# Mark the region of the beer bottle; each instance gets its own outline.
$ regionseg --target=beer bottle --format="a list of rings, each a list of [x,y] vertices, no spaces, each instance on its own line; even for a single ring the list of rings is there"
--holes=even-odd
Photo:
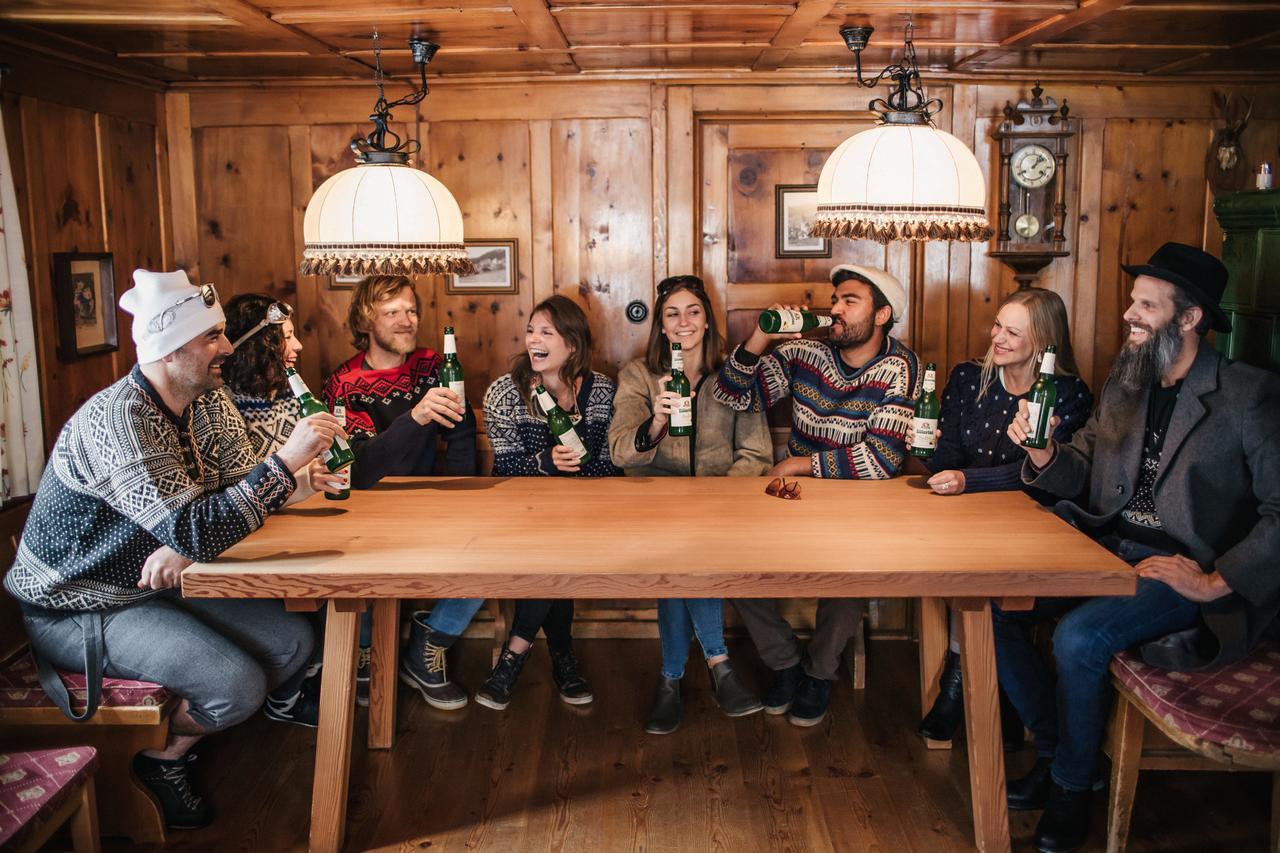
[[[440,387],[446,388],[456,394],[462,404],[466,405],[464,376],[462,367],[457,356],[456,341],[453,327],[449,326],[444,328],[444,360],[438,374],[438,379]]]
[[[1028,398],[1028,415],[1031,431],[1023,442],[1024,446],[1039,449],[1046,448],[1051,432],[1050,423],[1056,403],[1057,393],[1054,378],[1056,363],[1056,346],[1050,345],[1045,348],[1039,377],[1031,387]]]
[[[341,491],[335,494],[325,491],[324,498],[328,500],[340,501],[349,499],[351,494],[350,489],[352,466],[350,464],[339,472],[342,476],[345,484]],[[333,413],[336,419],[345,426],[345,407],[342,403],[334,406]]]
[[[805,332],[815,328],[825,328],[831,326],[834,320],[828,315],[819,315],[808,312],[791,309],[769,309],[760,313],[758,322],[760,329],[769,334]]]
[[[579,464],[585,464],[591,456],[569,417],[540,383],[535,390],[537,399],[547,418],[548,426],[557,444],[567,447],[579,455]]]
[[[683,353],[681,343],[671,343],[671,380],[665,384],[666,390],[681,395],[678,407],[670,416],[668,434],[672,436],[688,436],[693,434],[693,414],[690,382],[683,369]]]
[[[298,401],[303,418],[328,411],[324,404],[313,396],[302,377],[292,368],[286,368],[286,373],[291,390]],[[336,472],[351,465],[354,459],[354,455],[348,443],[339,436],[335,436],[330,448],[321,456],[330,472]]]
[[[926,366],[922,383],[922,390],[915,403],[912,429],[911,454],[919,458],[930,458],[934,453],[937,441],[937,428],[940,411],[940,405],[935,392],[936,382],[936,365],[930,361]]]

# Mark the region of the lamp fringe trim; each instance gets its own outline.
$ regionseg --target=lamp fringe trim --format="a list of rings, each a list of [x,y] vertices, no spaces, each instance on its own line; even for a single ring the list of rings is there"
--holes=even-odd
[[[365,245],[313,244],[305,248],[299,271],[301,275],[339,275],[343,276],[452,274],[473,275],[476,271],[462,244],[433,244]]]
[[[893,241],[949,240],[963,242],[988,242],[994,233],[983,210],[979,208],[952,206],[940,206],[907,208],[873,205],[820,205],[809,231],[813,237],[831,238],[864,239],[886,244]]]

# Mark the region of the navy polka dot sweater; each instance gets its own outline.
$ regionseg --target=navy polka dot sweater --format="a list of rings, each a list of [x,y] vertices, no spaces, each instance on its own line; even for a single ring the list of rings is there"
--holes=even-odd
[[[89,399],[63,427],[45,470],[20,541],[16,561],[4,580],[4,587],[24,606],[66,611],[104,610],[132,603],[157,594],[137,587],[145,559],[162,544],[195,561],[210,560],[261,526],[269,514],[283,506],[295,488],[295,480],[277,455],[260,461],[250,446],[243,421],[226,394],[217,391],[198,398],[181,417],[171,414],[137,366],[131,373]]]
[[[924,463],[931,472],[957,469],[965,472],[965,492],[1023,489],[1021,466],[1027,452],[1008,438],[1006,430],[1018,411],[1018,400],[1026,397],[1009,394],[998,376],[979,400],[981,366],[975,360],[956,365],[951,373],[942,396],[939,428],[942,432],[934,455]],[[1058,398],[1054,413],[1062,419],[1053,437],[1057,442],[1066,443],[1090,415],[1093,399],[1086,383],[1077,376],[1057,375],[1055,379]]]

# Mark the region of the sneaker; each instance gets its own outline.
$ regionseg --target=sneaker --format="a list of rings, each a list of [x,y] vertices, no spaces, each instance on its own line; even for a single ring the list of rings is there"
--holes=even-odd
[[[454,710],[464,707],[468,701],[467,691],[459,685],[451,682],[448,676],[446,653],[456,638],[433,630],[426,624],[426,611],[417,611],[412,616],[410,640],[401,658],[399,677],[402,682],[418,690],[430,706],[444,710]]]
[[[771,715],[780,715],[786,713],[792,706],[803,673],[799,663],[785,669],[774,671],[772,684],[763,699],[764,710]]]
[[[269,694],[264,706],[264,715],[273,720],[313,728],[318,727],[319,701],[317,694],[310,690],[301,688],[291,696],[281,699]]]
[[[795,726],[808,727],[819,724],[827,713],[833,681],[815,678],[806,674],[802,678],[789,714],[789,721]]]
[[[369,689],[371,674],[371,649],[367,647],[360,647],[358,653],[358,660],[356,672],[356,704],[361,707],[369,707]]]
[[[509,705],[516,682],[530,652],[517,653],[508,648],[504,648],[489,676],[476,695],[476,703],[495,710],[503,710]]]
[[[553,679],[558,689],[561,699],[569,705],[584,705],[593,702],[594,697],[587,681],[580,671],[578,659],[571,651],[557,652],[552,651]]]
[[[188,761],[186,756],[172,760],[155,758],[139,753],[133,757],[131,764],[131,775],[159,805],[164,816],[167,827],[171,829],[200,829],[208,826],[213,822],[214,816],[211,807],[192,789],[188,775]]]

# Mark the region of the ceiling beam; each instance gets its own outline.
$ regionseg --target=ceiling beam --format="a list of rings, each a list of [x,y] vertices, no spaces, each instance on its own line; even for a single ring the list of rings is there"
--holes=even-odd
[[[570,45],[564,33],[545,0],[511,0],[511,9],[528,31],[534,44],[549,52],[548,61],[552,68],[558,72],[569,73],[578,73],[580,69],[574,60],[566,52]],[[549,51],[558,51],[554,55]]]
[[[1280,30],[1275,30],[1243,40],[1231,45],[1215,47],[1196,54],[1192,56],[1179,59],[1149,70],[1147,74],[1166,74],[1197,63],[1203,60],[1217,56],[1225,52],[1261,45],[1274,39],[1280,39]]]
[[[1083,0],[1075,10],[1050,16],[1031,26],[1002,40],[998,51],[1016,50],[1057,38],[1079,27],[1096,20],[1128,4],[1132,0]],[[988,49],[978,51],[960,59],[951,66],[952,70],[963,70],[966,65],[996,51]]]
[[[170,67],[143,61],[121,59],[113,52],[75,38],[14,22],[0,30],[0,42],[5,42],[67,62],[126,78],[132,77],[140,81],[163,84],[172,81],[189,81],[195,79],[193,75]]]
[[[360,59],[344,55],[338,47],[291,25],[275,21],[267,11],[245,0],[203,0],[209,8],[239,23],[249,30],[270,38],[284,38],[297,44],[310,55],[320,56],[329,55],[359,64],[364,70],[373,70],[373,66]]]
[[[761,52],[753,65],[751,70],[762,71],[778,70],[785,61],[793,49],[799,46],[818,23],[828,15],[835,5],[836,0],[799,0],[795,10],[782,24],[771,41],[770,46]]]

